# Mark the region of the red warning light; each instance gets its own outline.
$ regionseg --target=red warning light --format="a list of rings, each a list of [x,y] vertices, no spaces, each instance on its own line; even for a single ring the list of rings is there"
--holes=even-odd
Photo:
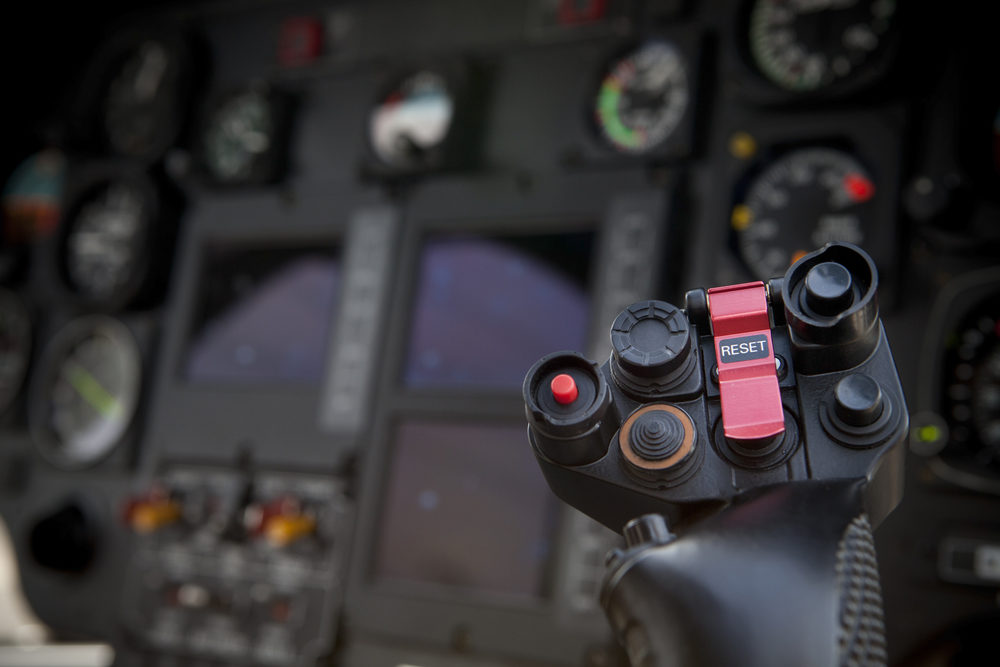
[[[558,20],[561,25],[567,26],[580,25],[599,21],[604,18],[607,7],[607,0],[560,0],[558,8]]]
[[[558,375],[551,381],[550,388],[555,399],[560,405],[568,405],[574,402],[577,398],[579,394],[577,386],[574,379],[569,375],[564,373]]]
[[[296,67],[310,64],[317,60],[323,51],[323,24],[319,19],[312,17],[293,17],[287,19],[282,23],[278,39],[277,57],[280,64],[285,67]]]
[[[844,178],[843,187],[853,202],[858,203],[862,203],[871,199],[875,192],[875,187],[871,180],[860,174],[854,173],[848,173]]]

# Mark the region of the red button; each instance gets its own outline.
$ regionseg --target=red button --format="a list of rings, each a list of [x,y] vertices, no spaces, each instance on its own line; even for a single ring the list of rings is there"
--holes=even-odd
[[[558,374],[551,382],[550,387],[554,398],[559,404],[566,405],[573,403],[577,398],[579,394],[577,386],[574,379],[569,374]]]

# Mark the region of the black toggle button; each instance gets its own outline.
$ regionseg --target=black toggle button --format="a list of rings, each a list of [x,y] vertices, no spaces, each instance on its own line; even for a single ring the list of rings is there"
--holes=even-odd
[[[851,374],[839,381],[834,390],[834,412],[839,419],[846,424],[858,427],[868,426],[875,423],[883,413],[883,398],[880,386],[873,378],[864,374]]]
[[[649,461],[660,461],[668,458],[677,452],[683,443],[685,436],[685,430],[683,425],[677,417],[670,413],[663,411],[651,411],[643,414],[634,422],[629,433],[629,443],[636,454]]]
[[[829,316],[836,315],[849,307],[853,301],[853,288],[851,275],[849,270],[841,264],[833,262],[823,262],[810,269],[805,278],[805,294],[807,306],[820,315]]]

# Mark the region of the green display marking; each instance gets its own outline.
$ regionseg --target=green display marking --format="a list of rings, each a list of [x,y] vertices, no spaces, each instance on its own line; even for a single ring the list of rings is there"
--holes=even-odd
[[[73,362],[67,362],[66,368],[67,378],[70,384],[83,399],[89,405],[103,417],[108,418],[116,416],[121,410],[121,403],[105,389],[95,377],[83,367]]]

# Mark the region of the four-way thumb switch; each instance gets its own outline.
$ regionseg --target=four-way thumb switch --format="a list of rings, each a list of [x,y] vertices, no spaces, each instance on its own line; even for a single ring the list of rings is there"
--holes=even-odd
[[[698,356],[694,353],[690,325],[684,312],[667,302],[651,300],[636,303],[625,309],[616,319],[611,328],[612,358],[611,371],[617,385],[624,391],[638,400],[661,398],[676,393],[695,372]],[[695,392],[701,387],[694,386]]]

